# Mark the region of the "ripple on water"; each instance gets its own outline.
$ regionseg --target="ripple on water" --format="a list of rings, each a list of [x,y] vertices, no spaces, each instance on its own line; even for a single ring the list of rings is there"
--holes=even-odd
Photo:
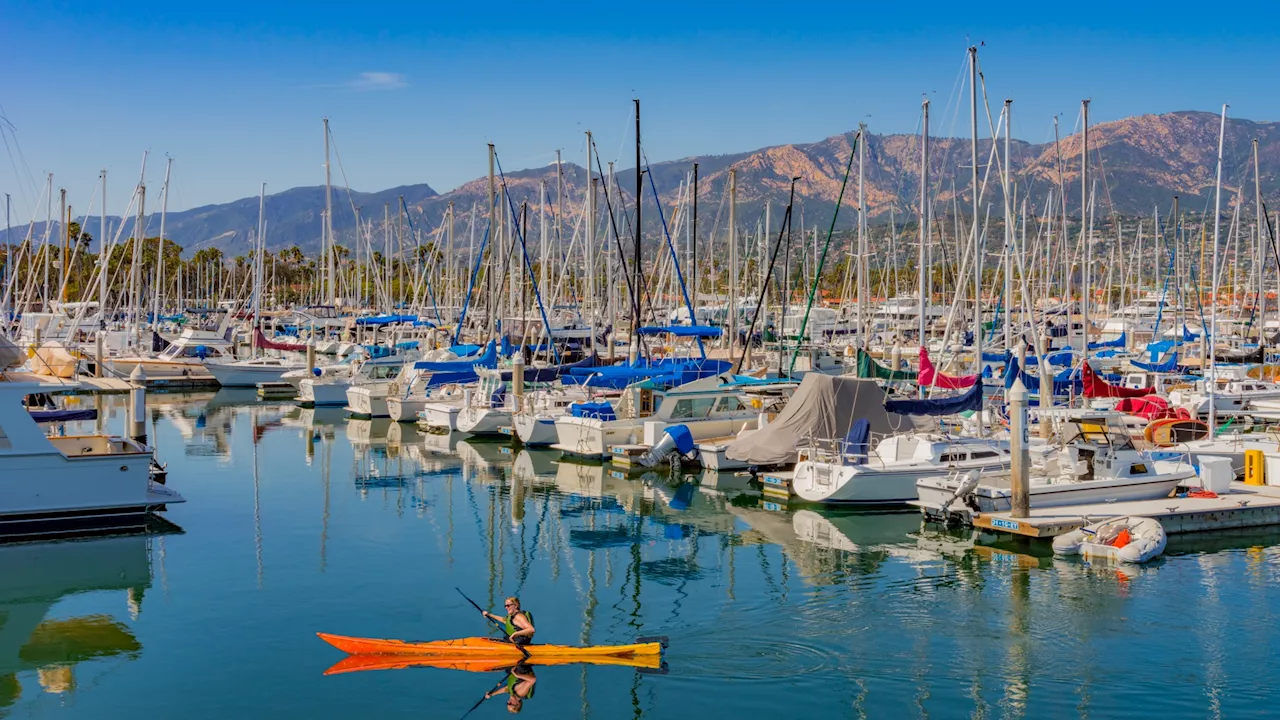
[[[683,678],[711,678],[734,681],[761,680],[801,676],[835,668],[839,659],[834,653],[796,641],[767,638],[704,638],[696,642],[697,651],[692,654],[680,654],[671,658],[671,672]]]

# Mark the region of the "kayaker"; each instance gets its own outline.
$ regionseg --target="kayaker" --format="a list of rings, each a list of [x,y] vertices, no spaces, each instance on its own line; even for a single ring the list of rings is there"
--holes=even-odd
[[[531,613],[521,610],[519,599],[513,596],[506,599],[503,603],[508,616],[498,616],[486,611],[482,612],[485,617],[494,620],[503,624],[509,640],[517,645],[527,645],[531,643],[535,630]]]
[[[508,711],[512,713],[519,713],[522,709],[523,701],[532,698],[535,690],[536,677],[532,668],[527,665],[519,665],[512,668],[508,674],[505,685],[486,693],[485,699],[504,693],[509,695],[506,704]]]

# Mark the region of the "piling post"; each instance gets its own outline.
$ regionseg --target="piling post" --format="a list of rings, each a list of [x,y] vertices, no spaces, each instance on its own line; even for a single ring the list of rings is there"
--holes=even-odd
[[[525,347],[523,343],[513,358],[512,386],[515,399],[515,408],[516,412],[521,412],[524,406],[523,402],[525,390],[524,385],[525,355]]]
[[[95,353],[94,378],[102,378],[102,366],[104,359],[104,344],[102,331],[98,331],[95,335]]]
[[[1028,447],[1028,392],[1020,377],[1015,380],[1008,394],[1010,413],[1011,453],[1011,517],[1016,518],[1029,518],[1029,477],[1030,461]]]
[[[306,343],[306,360],[308,372],[310,375],[316,367],[316,345],[314,335],[310,335]]]
[[[135,365],[130,377],[131,387],[129,393],[129,414],[130,436],[136,441],[143,443],[147,442],[146,429],[146,387],[145,382],[146,378],[141,363]]]

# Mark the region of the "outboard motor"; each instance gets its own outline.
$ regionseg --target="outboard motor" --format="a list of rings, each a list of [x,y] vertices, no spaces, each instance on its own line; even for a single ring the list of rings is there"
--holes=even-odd
[[[690,431],[685,424],[670,426],[664,429],[662,439],[647,452],[639,458],[638,462],[645,467],[652,468],[672,454],[677,454],[682,460],[693,461],[699,456]]]

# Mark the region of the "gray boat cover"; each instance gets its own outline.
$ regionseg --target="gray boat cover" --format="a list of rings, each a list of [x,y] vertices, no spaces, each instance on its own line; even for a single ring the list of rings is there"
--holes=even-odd
[[[6,370],[20,366],[26,359],[24,354],[13,342],[9,340],[2,334],[0,334],[0,371]]]
[[[837,440],[845,437],[858,419],[868,420],[871,433],[881,436],[934,426],[933,422],[926,418],[917,421],[910,417],[887,412],[884,406],[886,398],[884,391],[874,380],[843,376],[833,376],[809,372],[776,419],[760,430],[740,435],[725,451],[727,459],[763,466],[777,465],[795,462],[797,447],[808,444],[812,440]]]

